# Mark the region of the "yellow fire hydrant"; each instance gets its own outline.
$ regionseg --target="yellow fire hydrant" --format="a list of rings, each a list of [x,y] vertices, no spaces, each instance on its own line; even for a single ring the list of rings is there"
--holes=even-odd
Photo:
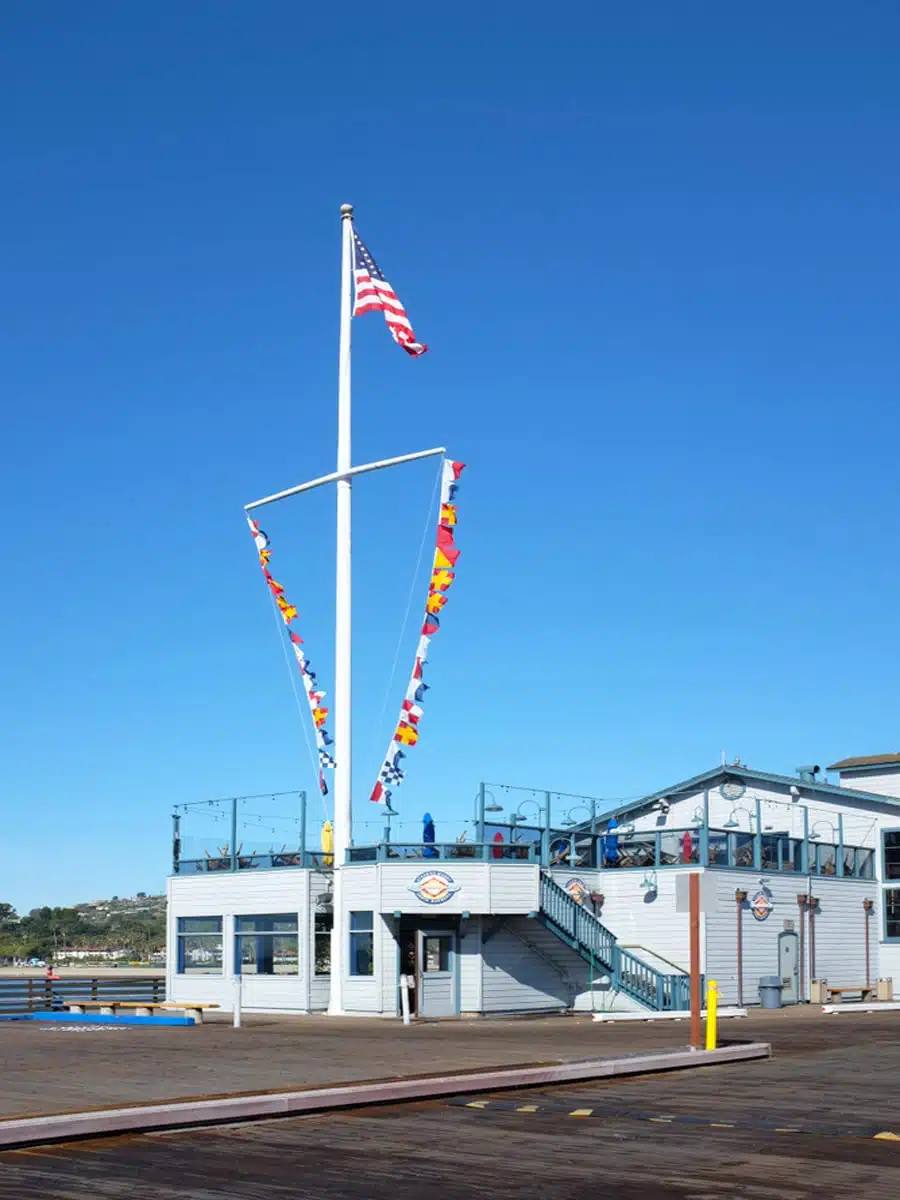
[[[706,1033],[706,1050],[713,1050],[717,1048],[717,1020],[718,998],[718,983],[714,980],[709,980],[707,986],[707,1010]]]

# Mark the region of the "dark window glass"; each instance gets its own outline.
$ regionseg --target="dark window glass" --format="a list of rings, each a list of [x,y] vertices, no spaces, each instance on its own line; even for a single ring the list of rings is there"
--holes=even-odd
[[[331,972],[331,936],[333,925],[333,913],[316,913],[314,926],[315,974],[321,976],[328,976]]]
[[[374,972],[374,917],[372,911],[350,912],[350,949],[349,974],[355,976],[372,976]]]
[[[900,889],[884,889],[885,920],[885,931],[888,938],[900,938]]]
[[[887,831],[882,834],[883,839],[884,861],[885,879],[900,879],[900,831]]]

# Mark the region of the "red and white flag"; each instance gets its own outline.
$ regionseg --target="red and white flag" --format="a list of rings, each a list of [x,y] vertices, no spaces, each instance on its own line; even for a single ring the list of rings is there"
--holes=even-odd
[[[359,316],[369,312],[380,311],[384,313],[385,319],[394,341],[412,356],[416,357],[425,353],[429,347],[416,341],[412,327],[403,305],[368,250],[354,230],[353,238],[355,295],[353,316]]]

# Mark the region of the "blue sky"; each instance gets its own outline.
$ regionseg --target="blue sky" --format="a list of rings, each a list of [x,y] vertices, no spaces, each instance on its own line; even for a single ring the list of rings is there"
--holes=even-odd
[[[898,8],[888,3],[564,5],[551,21],[545,6],[463,4],[406,17],[351,0],[333,10],[281,1],[194,0],[184,5],[7,1],[0,14],[4,221],[0,233],[0,356],[7,551],[0,607],[4,897],[23,907],[162,887],[174,802],[314,786],[295,703],[241,511],[246,501],[334,468],[340,203],[355,203],[359,230],[404,300],[429,355],[413,362],[392,344],[377,314],[355,324],[355,460],[443,445],[469,464],[460,498],[460,574],[432,653],[428,708],[398,801],[411,834],[428,808],[446,833],[468,817],[479,778],[620,798],[656,788],[714,765],[722,749],[768,771],[897,747],[897,433]],[[356,816],[372,821],[368,800],[418,632],[400,629],[434,476],[425,465],[369,477],[355,488]],[[266,510],[279,576],[302,611],[300,630],[326,689],[332,680],[334,494],[325,491]],[[382,712],[398,636],[401,665]]]

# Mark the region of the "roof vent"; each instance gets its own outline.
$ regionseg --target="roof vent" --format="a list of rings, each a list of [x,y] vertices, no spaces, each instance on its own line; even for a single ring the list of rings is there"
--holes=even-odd
[[[821,770],[820,765],[805,765],[794,768],[798,777],[808,782],[815,782]]]

